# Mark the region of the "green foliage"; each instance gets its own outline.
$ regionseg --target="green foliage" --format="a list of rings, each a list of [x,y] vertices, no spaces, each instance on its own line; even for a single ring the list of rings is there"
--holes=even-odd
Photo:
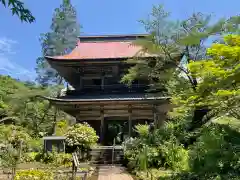
[[[146,125],[139,124],[135,126],[135,130],[140,136],[141,137],[147,137],[149,134],[149,127],[150,126]]]
[[[180,171],[187,171],[189,168],[189,162],[188,151],[180,144],[178,144],[174,141],[165,141],[160,147],[161,152],[163,159],[165,159],[164,167],[169,168],[177,172]]]
[[[72,127],[69,128],[67,133],[66,134],[66,142],[68,146],[76,147],[77,146],[81,148],[86,149],[90,147],[96,143],[99,137],[96,135],[96,131],[90,126],[86,123],[79,123],[77,124],[76,124]]]
[[[135,64],[122,79],[122,82],[130,84],[136,79],[143,78],[147,80],[151,83],[150,90],[158,90],[161,96],[170,95],[172,103],[177,105],[172,114],[178,116],[184,112],[197,114],[198,110],[203,110],[202,113],[192,116],[192,121],[189,127],[190,130],[194,130],[211,119],[215,112],[215,111],[203,111],[207,108],[202,106],[201,102],[217,102],[207,97],[204,99],[206,93],[211,93],[211,86],[201,88],[202,96],[196,96],[196,91],[199,92],[198,87],[199,79],[191,71],[187,66],[190,60],[196,63],[196,67],[204,72],[212,72],[206,71],[200,65],[202,59],[207,59],[205,43],[210,38],[215,35],[236,34],[239,32],[240,16],[235,16],[226,20],[222,19],[214,24],[210,22],[211,17],[208,15],[204,15],[201,13],[195,13],[190,17],[182,21],[170,21],[170,13],[166,12],[162,6],[154,6],[151,14],[148,19],[141,21],[150,34],[147,38],[135,41],[135,44],[142,47],[142,51],[137,54],[135,58],[128,60],[129,63],[133,63]],[[157,57],[149,59],[150,58],[139,58],[140,55],[145,53],[152,54]],[[215,79],[208,79],[214,84]],[[203,98],[203,101],[199,102],[199,98]],[[233,53],[235,57],[236,57],[238,53]],[[236,74],[237,72],[238,65],[236,66]],[[235,66],[234,62],[232,65]]]
[[[15,148],[20,148],[20,146],[24,149],[26,150],[28,147],[28,143],[31,138],[27,132],[26,134],[26,130],[20,126],[8,125],[0,125],[0,140],[2,144],[6,144],[6,145],[10,144]]]
[[[53,123],[55,116],[57,120],[62,119],[69,119],[64,113],[59,111],[55,114],[54,108],[51,107],[48,101],[40,99],[39,96],[52,96],[52,92],[56,91],[59,87],[52,86],[48,88],[44,88],[41,86],[35,84],[31,84],[15,80],[10,77],[6,76],[0,76],[0,115],[1,119],[0,122],[9,123],[10,122],[24,127],[28,129],[28,133],[35,137],[40,137],[45,134],[51,133],[52,127],[48,125]]]
[[[46,153],[42,152],[43,153],[39,152],[38,154],[35,154],[35,158],[34,161],[40,162],[56,167],[71,167],[72,163],[72,156],[71,154],[63,153],[58,153],[54,151],[53,152],[49,153],[51,152]]]
[[[198,174],[214,174],[216,173],[222,176],[229,174],[236,174],[240,177],[240,170],[239,172],[240,162],[240,156],[239,152],[240,144],[240,133],[232,129],[225,125],[210,124],[212,125],[204,128],[202,134],[198,139],[195,145],[191,147],[190,153],[191,159],[190,163],[191,171],[195,172]]]
[[[43,148],[43,140],[40,138],[34,138],[36,139],[31,139],[28,141],[29,151],[38,152],[40,152]]]
[[[2,167],[13,168],[13,169],[16,168],[17,164],[18,164],[20,159],[19,154],[19,149],[13,148],[13,146],[9,144],[8,145],[7,144],[1,152],[0,155],[1,160],[0,158],[1,165]]]
[[[54,175],[53,173],[49,171],[40,170],[30,169],[32,170],[27,170],[17,171],[15,178],[17,180],[30,180],[34,179],[49,180],[54,180]]]
[[[18,0],[0,0],[0,1],[4,6],[4,7],[8,6],[8,8],[10,8],[12,12],[12,15],[16,15],[21,19],[19,20],[24,21],[30,23],[31,23],[35,21],[35,19],[29,9],[25,8],[24,3],[22,1]]]
[[[60,166],[67,167],[71,167],[72,165],[72,154],[62,153],[58,153],[55,157],[53,164],[58,167]]]
[[[179,131],[179,129],[175,127],[173,123],[167,123],[159,129],[157,129],[152,133],[148,133],[148,125],[137,125],[137,130],[142,130],[138,138],[131,138],[127,140],[123,143],[124,150],[124,154],[125,158],[129,161],[128,165],[130,169],[134,168],[135,169],[143,170],[147,168],[157,168],[162,167],[173,170],[178,171],[183,171],[188,170],[189,166],[188,165],[188,152],[178,141],[174,135],[180,133],[174,131]]]
[[[67,120],[61,120],[57,122],[56,127],[56,136],[62,136],[66,134],[68,129],[68,124]]]
[[[223,43],[217,43],[213,44],[207,51],[207,55],[209,56],[209,59],[195,62],[192,62],[188,65],[190,73],[198,80],[198,85],[195,92],[190,95],[184,102],[185,104],[197,106],[207,106],[212,109],[219,114],[223,114],[227,113],[235,118],[240,119],[239,109],[240,99],[240,90],[239,92],[240,84],[240,63],[239,59],[240,55],[240,35],[225,35]]]
[[[37,161],[37,157],[39,153],[37,152],[27,152],[29,153],[24,153],[23,160],[23,162],[33,162]]]

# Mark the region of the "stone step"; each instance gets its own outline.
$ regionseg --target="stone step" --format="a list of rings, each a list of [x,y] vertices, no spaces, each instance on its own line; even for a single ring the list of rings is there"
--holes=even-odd
[[[122,148],[117,148],[113,150],[110,145],[106,147],[102,146],[100,148],[92,149],[90,153],[91,159],[91,163],[98,164],[113,164],[111,163],[121,164],[121,163],[123,159],[123,152]],[[114,157],[111,156],[115,155],[114,156]],[[112,161],[113,158],[113,163]]]

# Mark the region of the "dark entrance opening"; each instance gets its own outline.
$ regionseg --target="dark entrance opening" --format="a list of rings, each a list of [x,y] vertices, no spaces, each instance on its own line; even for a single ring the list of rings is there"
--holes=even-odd
[[[100,86],[101,86],[102,81],[100,80],[102,79],[93,79],[92,82],[93,80],[93,85]]]
[[[104,145],[113,145],[114,142],[114,140],[116,145],[120,145],[128,135],[128,120],[126,120],[126,117],[107,117],[105,120],[105,128],[104,141]]]

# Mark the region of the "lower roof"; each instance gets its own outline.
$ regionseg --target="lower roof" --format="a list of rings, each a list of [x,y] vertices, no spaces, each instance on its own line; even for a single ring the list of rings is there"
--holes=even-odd
[[[170,97],[166,97],[162,96],[162,97],[150,95],[142,94],[112,94],[110,95],[99,95],[91,96],[87,95],[75,96],[66,96],[59,98],[55,98],[43,96],[43,98],[49,100],[49,101],[62,102],[97,102],[102,101],[100,102],[117,101],[132,101],[151,100],[166,100],[170,99]]]

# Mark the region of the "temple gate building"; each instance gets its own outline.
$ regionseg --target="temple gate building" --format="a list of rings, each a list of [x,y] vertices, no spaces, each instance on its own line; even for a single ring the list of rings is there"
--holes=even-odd
[[[141,49],[131,43],[138,38],[143,38],[147,35],[110,35],[108,36],[80,36],[76,48],[70,54],[66,55],[46,58],[49,63],[69,84],[73,88],[68,88],[65,94],[55,98],[47,98],[55,106],[76,118],[76,122],[87,122],[95,129],[100,138],[100,142],[104,143],[108,136],[108,126],[113,121],[117,121],[127,125],[125,131],[130,137],[133,132],[133,126],[138,123],[152,122],[159,123],[163,122],[166,117],[166,113],[169,108],[169,97],[155,97],[154,94],[146,93],[149,82],[142,79],[137,79],[130,87],[124,84],[120,83],[122,77],[131,65],[126,63],[126,60],[135,56]],[[154,58],[154,56],[144,54],[143,58]]]

